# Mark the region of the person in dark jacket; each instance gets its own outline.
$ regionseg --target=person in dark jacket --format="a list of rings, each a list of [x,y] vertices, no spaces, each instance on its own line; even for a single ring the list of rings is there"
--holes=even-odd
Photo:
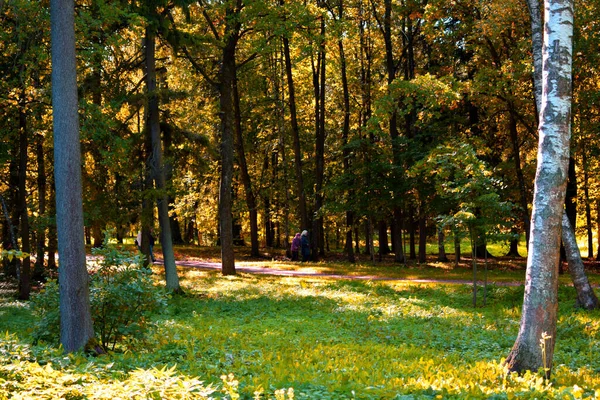
[[[308,237],[308,231],[304,230],[301,235],[301,246],[302,260],[303,262],[308,261],[308,260],[310,256],[310,243]]]
[[[299,257],[299,253],[301,246],[301,235],[300,233],[296,233],[291,245],[291,260],[294,261],[298,261]]]

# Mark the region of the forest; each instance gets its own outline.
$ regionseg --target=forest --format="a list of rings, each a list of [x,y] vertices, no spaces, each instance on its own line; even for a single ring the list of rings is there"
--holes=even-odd
[[[595,1],[523,0],[228,0],[68,1],[0,0],[0,197],[2,208],[3,281],[18,281],[18,300],[29,300],[32,292],[58,276],[63,298],[71,282],[87,282],[84,251],[98,250],[107,263],[120,260],[104,236],[113,235],[115,244],[130,246],[141,231],[138,261],[151,270],[154,236],[160,248],[166,289],[176,296],[190,290],[175,264],[183,248],[219,248],[222,275],[235,277],[240,254],[249,259],[287,259],[294,234],[308,231],[311,264],[333,259],[361,268],[361,260],[398,266],[423,265],[432,260],[458,267],[462,258],[486,260],[495,256],[528,259],[526,285],[542,290],[533,300],[553,304],[542,316],[549,321],[535,326],[536,338],[553,342],[535,352],[535,361],[520,358],[530,311],[526,286],[521,331],[506,362],[514,372],[542,367],[548,379],[556,332],[556,295],[547,297],[529,266],[561,252],[571,274],[578,268],[586,283],[572,275],[580,306],[597,309],[598,303],[584,275],[581,254],[589,261],[600,260],[600,183],[596,131],[600,122],[596,68],[600,52],[599,7]],[[61,336],[70,319],[93,337],[90,313],[74,306],[68,319],[61,300]],[[556,187],[560,214],[536,216],[536,191],[551,194]],[[564,158],[564,181],[545,181],[542,169],[547,154]],[[555,28],[565,21],[552,19],[565,8],[570,14],[570,34]],[[542,266],[540,276],[552,275],[542,283],[558,288],[560,278]],[[569,111],[552,102],[556,91],[566,95]],[[564,141],[545,144],[556,124]],[[586,307],[581,290],[590,291],[595,305]],[[87,343],[77,344],[61,341],[67,353]],[[234,379],[225,377],[222,384],[225,392]]]

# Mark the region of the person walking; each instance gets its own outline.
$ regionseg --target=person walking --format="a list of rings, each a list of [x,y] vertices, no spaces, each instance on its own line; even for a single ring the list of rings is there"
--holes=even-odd
[[[301,235],[301,246],[302,260],[303,262],[308,261],[308,260],[310,256],[310,244],[308,236],[308,231],[304,230]]]
[[[294,261],[298,261],[299,257],[299,253],[301,246],[301,235],[300,233],[296,233],[291,245],[291,260]]]

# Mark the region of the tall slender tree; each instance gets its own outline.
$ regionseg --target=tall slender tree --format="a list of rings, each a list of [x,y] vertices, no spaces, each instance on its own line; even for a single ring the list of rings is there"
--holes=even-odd
[[[156,37],[152,27],[150,25],[146,30],[145,50],[146,54],[146,82],[148,94],[147,131],[149,135],[152,146],[152,155],[150,160],[152,173],[157,191],[157,205],[160,230],[160,234],[166,278],[166,288],[175,292],[181,291],[174,255],[168,206],[168,197],[166,193],[166,188],[165,175],[163,163],[162,146],[160,135],[159,108],[159,102],[157,90],[156,71],[156,60],[155,53]]]
[[[56,202],[58,238],[58,250],[60,258],[59,276],[61,328],[61,342],[66,352],[79,351],[93,338],[94,334],[90,310],[88,280],[84,239],[81,176],[81,168],[76,68],[74,17],[74,0],[51,0],[52,80],[52,90]]]

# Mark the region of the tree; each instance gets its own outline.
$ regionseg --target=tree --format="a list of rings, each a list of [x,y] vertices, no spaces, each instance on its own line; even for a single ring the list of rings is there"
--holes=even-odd
[[[166,188],[160,132],[159,113],[159,103],[157,91],[156,72],[155,49],[156,38],[153,29],[150,25],[146,30],[146,82],[148,93],[147,131],[152,145],[151,168],[152,173],[158,193],[157,202],[158,213],[167,289],[176,292],[181,292],[174,255],[168,207],[168,197],[165,191]]]
[[[563,218],[561,234],[562,242],[565,247],[565,253],[569,266],[569,271],[576,289],[578,298],[578,303],[588,309],[597,308],[599,305],[598,300],[589,284],[583,265],[577,243],[574,230],[575,212],[573,205],[566,202],[564,211],[570,221],[566,222]],[[532,46],[534,70],[534,97],[537,111],[542,109],[541,99],[542,87],[542,50],[543,48],[541,30],[541,18],[539,10],[539,5],[536,1],[528,0],[528,4],[532,26]],[[569,162],[566,195],[569,196],[569,189],[576,192],[576,184],[574,189],[569,187],[575,176],[573,157],[571,156]]]
[[[84,239],[79,130],[75,46],[74,13],[74,0],[51,0],[52,75],[52,90],[55,172],[58,243],[60,262],[59,275],[61,327],[61,342],[66,352],[78,351],[87,345],[94,335],[90,310],[88,280]]]
[[[569,0],[545,0],[545,11],[542,91],[539,135],[538,156],[531,222],[531,236],[528,253],[524,301],[519,332],[515,343],[505,362],[509,371],[536,371],[544,367],[546,376],[550,373],[555,345],[558,302],[557,295],[560,236],[568,170],[571,117],[571,79],[573,12],[573,2]],[[541,340],[545,346],[539,346]]]

